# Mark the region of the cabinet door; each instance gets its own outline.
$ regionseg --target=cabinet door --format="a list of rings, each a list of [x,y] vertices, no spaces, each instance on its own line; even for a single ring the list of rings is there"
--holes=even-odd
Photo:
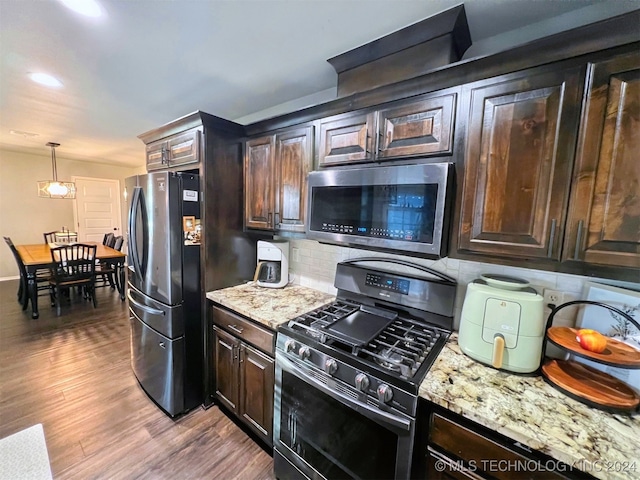
[[[167,143],[169,162],[169,166],[185,165],[183,164],[198,163],[200,156],[200,131],[196,129],[171,137]]]
[[[146,166],[148,171],[156,170],[166,168],[167,164],[167,142],[163,140],[150,143],[151,144],[146,145]]]
[[[511,80],[511,75],[472,84],[464,89],[463,93],[470,109],[465,156],[465,173],[461,207],[461,221],[459,233],[459,249],[463,251],[514,257],[559,259],[563,226],[565,222],[570,178],[579,119],[582,69],[536,74],[531,70],[525,77]]]
[[[270,445],[272,445],[273,417],[274,373],[274,360],[247,345],[241,344],[240,363],[240,385],[241,395],[239,413],[247,424]]]
[[[237,412],[239,395],[238,360],[240,346],[240,342],[232,336],[214,326],[214,354],[216,394],[221,403],[234,412]]]
[[[271,135],[247,141],[245,155],[245,226],[249,228],[264,229],[269,230],[274,228],[274,215],[275,211],[274,198],[274,173],[275,137]]]
[[[312,127],[295,130],[276,135],[276,167],[277,187],[276,202],[274,218],[277,229],[291,231],[304,232],[305,216],[307,196],[307,175],[311,169],[312,159]]]
[[[377,156],[379,160],[393,157],[451,153],[453,126],[453,115],[455,104],[455,94],[448,94],[425,99],[402,106],[383,110],[378,113],[378,145]]]
[[[563,260],[574,260],[597,264],[640,268],[640,53],[635,52],[629,55],[619,56],[607,61],[590,65],[587,98],[577,155],[577,159]]]
[[[319,149],[319,166],[324,167],[339,164],[362,162],[372,159],[374,115],[372,113],[333,117],[320,122]]]

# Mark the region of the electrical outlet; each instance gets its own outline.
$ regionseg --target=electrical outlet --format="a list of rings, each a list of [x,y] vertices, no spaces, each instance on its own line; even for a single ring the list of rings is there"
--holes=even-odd
[[[564,303],[564,292],[559,291],[550,289],[544,289],[544,306],[546,307],[550,304],[556,306],[560,305],[560,304]]]
[[[577,299],[578,295],[573,293],[565,292],[549,289],[544,289],[543,295],[544,309],[544,313],[547,317],[553,308],[563,304]],[[577,313],[577,307],[574,305],[560,309],[555,316],[556,321],[553,325],[560,326],[574,326]]]
[[[292,250],[292,257],[293,262],[298,262],[300,261],[299,254],[299,248],[293,247]]]

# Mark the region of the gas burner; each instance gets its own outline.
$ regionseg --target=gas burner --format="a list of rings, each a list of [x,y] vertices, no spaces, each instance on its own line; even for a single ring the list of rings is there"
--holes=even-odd
[[[404,362],[408,361],[403,355],[395,351],[394,347],[390,347],[383,350],[380,354],[375,356],[375,362],[380,366],[386,369],[395,372],[399,372],[404,377],[411,377],[416,371]]]

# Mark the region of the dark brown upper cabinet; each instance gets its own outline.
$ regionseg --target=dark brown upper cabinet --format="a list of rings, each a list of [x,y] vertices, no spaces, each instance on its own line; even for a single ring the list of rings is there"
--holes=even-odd
[[[378,160],[397,157],[401,157],[436,154],[451,154],[452,148],[453,123],[456,95],[452,93],[444,95],[429,96],[419,101],[385,109],[377,112],[378,145],[376,155]]]
[[[165,169],[199,162],[200,158],[200,137],[201,133],[199,129],[193,129],[155,142],[149,143],[146,147],[146,161],[147,171]]]
[[[369,113],[353,113],[327,118],[320,121],[319,130],[318,155],[318,166],[323,167],[344,164],[365,162],[373,159],[373,150],[375,146],[374,137],[374,127],[375,117],[373,112]]]
[[[458,247],[460,251],[500,256],[533,259],[538,258],[559,260],[560,256],[579,118],[584,68],[544,72],[536,69],[474,83],[463,87],[463,108],[469,112],[465,155],[464,182],[462,193]]]
[[[311,168],[313,158],[312,151],[313,127],[301,127],[246,141],[245,155],[245,227],[252,229],[283,231],[304,232],[307,188],[307,175]]]
[[[340,115],[320,120],[318,148],[318,167],[328,167],[336,165],[353,164],[406,157],[425,156],[433,154],[450,155],[452,150],[453,124],[456,98],[456,93],[423,95],[419,100],[396,102],[390,106],[375,112],[363,112]],[[377,131],[377,135],[372,134]]]
[[[636,51],[632,53],[589,65],[587,80],[587,91],[579,140],[566,236],[564,245],[563,260],[611,266],[640,267],[640,52]]]
[[[263,229],[274,229],[273,218],[275,210],[275,198],[274,194],[275,186],[275,136],[271,135],[246,141],[244,166],[245,182],[245,224],[246,228]]]

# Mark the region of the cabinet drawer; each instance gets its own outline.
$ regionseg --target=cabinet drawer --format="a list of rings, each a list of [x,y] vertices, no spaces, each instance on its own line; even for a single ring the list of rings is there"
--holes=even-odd
[[[213,319],[214,323],[230,333],[246,342],[251,344],[272,356],[274,355],[274,349],[275,333],[259,326],[239,316],[227,311],[213,306]]]
[[[518,479],[558,479],[567,478],[554,472],[542,468],[537,472],[534,468],[517,468],[517,465],[532,465],[533,460],[491,440],[457,423],[434,412],[431,418],[431,423],[429,437],[430,443],[475,466],[477,472],[484,470],[494,478],[507,480]],[[514,468],[501,468],[500,465],[514,465]]]

